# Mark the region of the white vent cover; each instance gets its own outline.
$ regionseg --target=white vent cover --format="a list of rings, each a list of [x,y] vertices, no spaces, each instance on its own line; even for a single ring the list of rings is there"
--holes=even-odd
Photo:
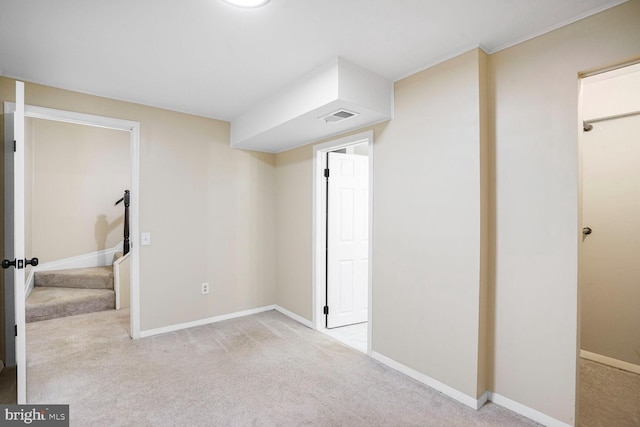
[[[353,117],[359,115],[359,113],[351,111],[344,109],[340,109],[329,114],[318,118],[319,120],[323,120],[327,123],[337,123]]]

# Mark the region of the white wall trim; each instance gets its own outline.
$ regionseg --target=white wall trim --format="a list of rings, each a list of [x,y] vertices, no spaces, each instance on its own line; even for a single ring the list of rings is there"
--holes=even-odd
[[[476,403],[477,407],[476,411],[482,408],[489,400],[490,391],[486,391],[477,399]]]
[[[571,425],[551,417],[541,412],[531,408],[493,392],[489,392],[488,395],[489,400],[494,403],[544,425],[548,427],[571,427]]]
[[[394,78],[394,83],[441,64],[476,49],[480,49],[488,54],[490,53],[484,45],[480,44],[475,44],[469,45],[457,50],[453,53],[448,54],[435,60],[425,64],[420,65],[420,66],[402,74]]]
[[[296,321],[309,328],[314,329],[313,324],[314,323],[278,305],[275,305],[275,310],[288,317]]]
[[[610,366],[615,368],[620,369],[637,374],[640,374],[640,365],[635,364],[595,353],[583,350],[580,350],[580,357],[589,360]]]
[[[496,47],[487,51],[488,54],[493,54],[495,53],[525,42],[564,27],[612,8],[627,2],[629,0],[615,0],[614,2],[603,5],[581,14],[546,28],[523,37],[517,40]]]
[[[127,131],[131,131],[136,125],[140,126],[138,122],[88,114],[63,110],[54,109],[29,105],[25,105],[25,116],[33,118],[57,121],[82,125]]]
[[[130,133],[130,148],[131,172],[130,212],[131,216],[130,221],[131,252],[130,273],[130,335],[134,340],[140,337],[140,251],[139,247],[140,237],[140,124],[136,122],[132,127]]]
[[[478,410],[485,402],[486,404],[487,394],[486,392],[480,399],[476,399],[461,392],[443,383],[417,371],[376,352],[372,352],[371,357],[385,365],[402,373],[434,389],[475,410]]]
[[[445,62],[456,57],[475,49],[480,49],[489,55],[493,54],[530,40],[571,24],[591,16],[620,5],[627,2],[629,0],[615,0],[614,2],[604,5],[562,22],[525,36],[515,41],[489,49],[486,45],[480,44],[468,46],[458,50],[455,53],[447,55],[430,62],[422,65],[398,76],[394,77],[394,83]]]
[[[493,392],[489,391],[485,392],[477,400],[443,383],[378,353],[372,352],[371,357],[387,366],[400,372],[434,389],[475,410],[480,409],[488,400],[496,404],[548,427],[571,427],[571,426],[550,416]]]
[[[41,264],[33,268],[34,271],[48,271],[66,269],[96,267],[112,265],[114,261],[114,257],[117,252],[122,251],[122,242],[119,242],[116,246],[102,250],[50,262]]]
[[[372,129],[367,131],[315,145],[313,149],[313,181],[312,236],[312,327],[318,330],[325,329],[323,311],[325,295],[325,261],[324,239],[326,226],[325,221],[326,192],[324,187],[325,183],[322,172],[326,164],[326,157],[328,152],[364,142],[368,142],[369,180],[369,229],[368,296],[369,300],[368,321],[367,354],[372,354],[373,312],[372,308],[373,294],[373,215],[374,184],[373,179],[374,173],[373,169],[374,163],[374,134]]]
[[[313,329],[313,324],[308,320],[278,305],[269,305],[267,306],[216,316],[198,320],[142,331],[140,333],[140,337],[148,337],[152,336],[176,331],[232,319],[251,315],[273,310],[275,310],[307,327]]]
[[[140,337],[142,338],[176,331],[209,324],[232,319],[260,313],[272,310],[276,310],[276,305],[270,305],[262,307],[221,315],[188,322],[171,325],[164,327],[140,331]]]

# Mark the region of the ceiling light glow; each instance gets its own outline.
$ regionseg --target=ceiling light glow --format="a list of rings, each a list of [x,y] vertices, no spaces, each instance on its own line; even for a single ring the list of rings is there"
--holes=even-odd
[[[237,7],[248,8],[255,8],[263,6],[267,4],[270,0],[223,0],[224,2]]]

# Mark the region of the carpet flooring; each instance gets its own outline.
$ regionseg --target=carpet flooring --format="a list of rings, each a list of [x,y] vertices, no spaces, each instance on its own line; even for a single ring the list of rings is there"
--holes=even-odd
[[[108,310],[113,310],[115,307],[115,292],[111,289],[90,289],[55,287],[35,287],[31,293],[26,303],[26,321],[27,323],[99,311]]]
[[[27,400],[32,403],[69,403],[71,426],[493,426],[531,426],[537,424],[506,409],[491,403],[475,411],[331,338],[273,311],[133,341],[128,336],[128,311],[106,311],[27,324],[28,366]]]
[[[112,266],[103,266],[95,267],[36,272],[34,276],[35,285],[26,302],[26,323],[99,311],[115,309],[114,275]]]
[[[640,427],[640,375],[621,370],[605,365],[580,358],[579,364],[580,374],[580,383],[578,427]]]

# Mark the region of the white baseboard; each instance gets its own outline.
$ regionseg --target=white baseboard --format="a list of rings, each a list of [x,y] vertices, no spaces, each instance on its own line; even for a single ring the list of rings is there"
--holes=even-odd
[[[222,321],[246,316],[276,309],[276,305],[272,305],[268,306],[253,309],[221,315],[193,321],[143,331],[140,332],[140,337],[142,338],[176,331],[189,328],[205,325]]]
[[[609,357],[595,353],[589,352],[584,350],[580,350],[580,357],[585,359],[604,364],[609,366],[627,371],[633,373],[640,374],[640,365],[638,365]]]
[[[176,331],[180,330],[209,324],[241,317],[273,310],[275,310],[292,319],[310,328],[313,328],[311,322],[296,314],[277,305],[270,305],[262,307],[207,318],[168,326],[164,327],[141,331],[139,336],[142,338]]]
[[[469,396],[455,389],[432,378],[415,370],[397,362],[385,356],[373,351],[371,357],[380,362],[440,392],[475,410],[477,410],[486,403],[488,394],[486,393],[478,399]]]
[[[114,247],[90,253],[63,259],[38,265],[34,270],[39,271],[46,271],[66,269],[95,267],[112,265],[114,256],[116,252],[122,251],[122,243],[120,243]]]
[[[478,410],[484,406],[489,400],[490,391],[485,391],[477,400],[477,406],[476,410]]]
[[[310,321],[284,308],[278,305],[275,305],[275,310],[292,319],[302,324],[303,325],[313,329],[313,323]]]
[[[567,424],[541,412],[531,408],[493,392],[488,392],[488,399],[492,402],[496,404],[528,418],[541,424],[548,427],[571,427],[571,424]]]
[[[544,425],[548,427],[570,427],[572,426],[549,416],[491,391],[484,392],[477,400],[463,393],[428,376],[414,370],[391,359],[376,352],[372,352],[371,357],[388,366],[434,389],[475,410],[480,409],[487,401],[491,401],[496,404]]]

